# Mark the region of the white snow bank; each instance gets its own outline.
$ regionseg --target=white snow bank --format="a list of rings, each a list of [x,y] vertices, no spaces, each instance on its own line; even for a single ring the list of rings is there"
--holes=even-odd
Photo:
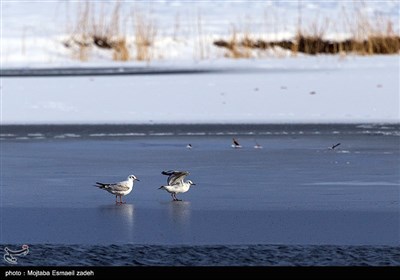
[[[313,24],[321,27],[327,18],[329,23],[323,33],[326,38],[342,39],[349,35],[359,19],[371,22],[391,20],[393,32],[399,33],[399,1],[307,1],[121,1],[121,31],[125,32],[131,57],[135,56],[134,36],[132,11],[140,12],[154,21],[157,27],[157,35],[151,49],[153,60],[146,62],[139,62],[132,59],[126,62],[112,61],[112,51],[92,47],[86,63],[76,59],[76,54],[62,44],[76,27],[79,11],[84,6],[77,1],[12,1],[4,0],[0,2],[1,14],[1,68],[90,67],[149,67],[206,69],[227,68],[241,71],[202,74],[26,78],[1,78],[1,124],[49,123],[214,123],[339,122],[343,123],[366,122],[399,122],[399,56],[354,57],[326,56],[308,57],[301,55],[292,59],[290,51],[278,49],[262,52],[252,51],[254,56],[261,57],[257,60],[229,60],[224,57],[226,50],[212,46],[213,39],[230,39],[234,29],[239,37],[244,34],[268,40],[290,39],[297,32],[301,14],[301,27],[312,31]],[[98,13],[102,6],[107,16],[114,10],[115,1],[96,2]]]
[[[167,1],[127,1],[120,1],[120,23],[118,34],[113,35],[123,34],[127,40],[127,48],[132,57],[127,63],[134,63],[136,53],[135,38],[135,13],[141,15],[154,25],[156,35],[150,49],[152,60],[170,60],[175,59],[192,61],[223,58],[227,51],[211,44],[217,39],[230,40],[235,32],[238,39],[248,36],[255,39],[272,40],[289,40],[294,38],[299,28],[307,32],[319,34],[325,38],[341,40],[358,34],[360,24],[365,24],[368,30],[377,28],[385,33],[390,20],[392,32],[399,35],[399,15],[400,3],[396,1],[316,1],[309,0],[293,1],[188,1],[181,0]],[[85,65],[78,58],[77,52],[64,46],[63,42],[73,34],[79,36],[82,31],[79,16],[84,9],[86,1],[20,1],[2,0],[1,5],[1,59],[2,67],[37,67],[43,65],[50,67],[66,64]],[[86,32],[91,31],[94,22],[110,22],[116,1],[107,1],[90,1],[90,18]],[[112,60],[112,51],[102,49],[92,46],[88,51],[87,59],[90,63],[115,64],[121,63]],[[251,56],[289,56],[290,52],[278,49],[264,52],[253,51]]]
[[[203,62],[198,65],[204,68],[235,68],[241,71],[201,74],[108,76],[21,78],[2,78],[1,124],[52,124],[75,123],[81,124],[118,123],[146,124],[153,123],[311,123],[351,123],[400,122],[399,83],[399,56],[347,57],[340,59],[336,56],[317,56],[317,57],[256,60]],[[159,62],[150,67],[173,67],[174,63]]]

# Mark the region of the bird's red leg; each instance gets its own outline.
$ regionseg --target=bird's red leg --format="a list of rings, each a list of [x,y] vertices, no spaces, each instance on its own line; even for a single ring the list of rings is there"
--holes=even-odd
[[[117,196],[118,197],[116,194],[116,199],[115,203],[118,204]]]

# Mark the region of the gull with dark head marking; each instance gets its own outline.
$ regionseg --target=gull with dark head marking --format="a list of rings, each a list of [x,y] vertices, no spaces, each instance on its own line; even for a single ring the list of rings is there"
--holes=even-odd
[[[170,170],[168,171],[162,171],[162,174],[168,176],[167,183],[167,185],[162,186],[158,189],[163,189],[170,193],[173,200],[174,201],[182,201],[175,196],[179,193],[184,193],[188,191],[192,185],[197,185],[190,180],[184,181],[185,177],[190,173],[186,171],[178,171]]]
[[[116,196],[116,204],[121,204],[126,203],[122,201],[122,196],[128,195],[132,190],[135,181],[141,181],[134,175],[128,175],[127,180],[115,183],[104,183],[96,182],[95,186],[99,188],[107,191],[112,194]],[[118,196],[120,199],[120,201],[117,200]]]

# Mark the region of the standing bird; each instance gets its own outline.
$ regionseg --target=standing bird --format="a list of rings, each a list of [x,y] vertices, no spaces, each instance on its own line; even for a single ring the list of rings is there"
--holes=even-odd
[[[122,196],[128,195],[132,190],[135,181],[140,181],[137,177],[133,175],[129,175],[126,181],[119,182],[115,183],[104,183],[96,182],[95,186],[99,188],[107,191],[112,194],[116,196],[116,204],[121,204],[126,203],[122,201]],[[117,200],[118,196],[120,199],[120,201]]]
[[[192,185],[197,185],[190,180],[189,180],[185,182],[184,179],[188,174],[189,176],[189,172],[185,171],[176,171],[171,170],[167,171],[162,171],[162,174],[168,176],[167,183],[167,185],[162,186],[158,189],[163,189],[170,193],[173,200],[174,201],[182,201],[175,196],[179,193],[184,193],[188,191]]]
[[[231,146],[234,148],[242,148],[242,147],[239,143],[235,138],[232,138],[233,144]]]

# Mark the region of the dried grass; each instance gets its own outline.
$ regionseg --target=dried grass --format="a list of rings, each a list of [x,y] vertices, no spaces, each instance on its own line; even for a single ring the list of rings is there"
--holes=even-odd
[[[87,1],[78,5],[78,14],[72,33],[67,41],[64,42],[64,46],[71,49],[74,57],[82,61],[87,61],[94,47],[106,50],[112,50],[112,56],[113,60],[126,61],[130,58],[129,50],[125,34],[121,34],[120,29],[120,2],[115,2],[113,11],[111,15],[107,15],[104,10],[104,3],[101,3],[100,11],[97,16],[95,3]]]
[[[155,40],[157,33],[157,27],[154,19],[153,20],[150,12],[146,14],[138,10],[133,12],[134,24],[135,43],[136,51],[136,60],[143,61],[150,61],[153,57],[153,53],[152,49],[154,46]]]

